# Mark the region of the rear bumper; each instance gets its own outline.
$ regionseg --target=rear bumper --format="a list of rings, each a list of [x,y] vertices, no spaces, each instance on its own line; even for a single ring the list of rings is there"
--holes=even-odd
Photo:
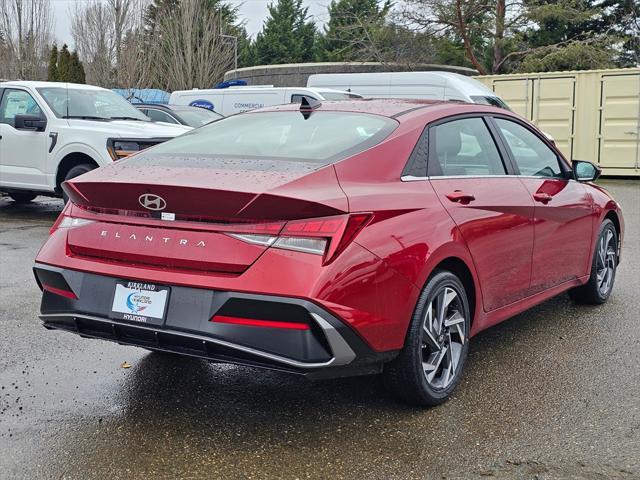
[[[43,291],[40,317],[46,328],[70,331],[84,337],[105,339],[122,344],[204,358],[215,362],[230,363],[280,370],[305,375],[312,378],[324,378],[376,373],[381,371],[383,363],[394,357],[397,352],[375,352],[348,326],[334,315],[309,300],[285,297],[202,289],[170,285],[171,290],[164,320],[152,323],[142,323],[114,318],[111,309],[117,278],[93,274],[36,263],[33,270],[42,289],[45,284],[53,288]],[[275,322],[282,321],[304,322],[309,328],[291,329],[222,323],[210,320],[217,315],[234,316]],[[71,291],[73,295],[59,295],[56,290]]]

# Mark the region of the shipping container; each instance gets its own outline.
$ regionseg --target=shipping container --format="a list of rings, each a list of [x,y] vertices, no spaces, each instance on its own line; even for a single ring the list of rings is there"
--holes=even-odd
[[[509,105],[511,109],[534,123],[542,130],[552,136],[566,158],[588,160],[601,165],[604,175],[640,176],[640,68],[622,69],[597,70],[480,76],[474,77],[490,88]]]

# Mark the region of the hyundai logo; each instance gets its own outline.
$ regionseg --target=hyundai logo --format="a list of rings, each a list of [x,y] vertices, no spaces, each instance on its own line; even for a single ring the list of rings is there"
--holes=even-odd
[[[139,199],[139,203],[145,208],[150,210],[157,211],[164,210],[166,207],[166,201],[161,197],[157,195],[148,193],[146,194],[140,195]]]

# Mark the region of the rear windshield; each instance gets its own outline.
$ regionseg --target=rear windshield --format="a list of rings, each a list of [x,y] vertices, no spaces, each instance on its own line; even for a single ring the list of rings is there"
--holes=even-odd
[[[317,164],[329,164],[365,150],[379,143],[397,127],[398,123],[390,118],[375,115],[340,112],[326,112],[320,111],[304,114],[298,111],[239,114],[225,118],[154,147],[148,154],[156,157],[241,158],[245,159],[292,160]]]

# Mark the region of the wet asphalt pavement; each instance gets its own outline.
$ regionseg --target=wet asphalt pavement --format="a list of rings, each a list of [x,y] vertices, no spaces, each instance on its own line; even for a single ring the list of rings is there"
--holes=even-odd
[[[321,478],[385,479],[426,478],[584,478],[589,479],[640,478],[640,181],[608,181],[604,183],[622,204],[628,223],[622,262],[611,301],[601,307],[579,307],[562,295],[473,338],[466,373],[452,400],[436,409],[420,410],[397,403],[385,392],[377,376],[312,383],[294,376],[179,357],[165,357],[139,349],[43,329],[37,317],[40,295],[31,272],[32,261],[62,206],[61,201],[41,197],[30,206],[18,206],[5,197],[0,199],[0,478],[108,479],[131,478]],[[125,360],[131,368],[120,367]]]

